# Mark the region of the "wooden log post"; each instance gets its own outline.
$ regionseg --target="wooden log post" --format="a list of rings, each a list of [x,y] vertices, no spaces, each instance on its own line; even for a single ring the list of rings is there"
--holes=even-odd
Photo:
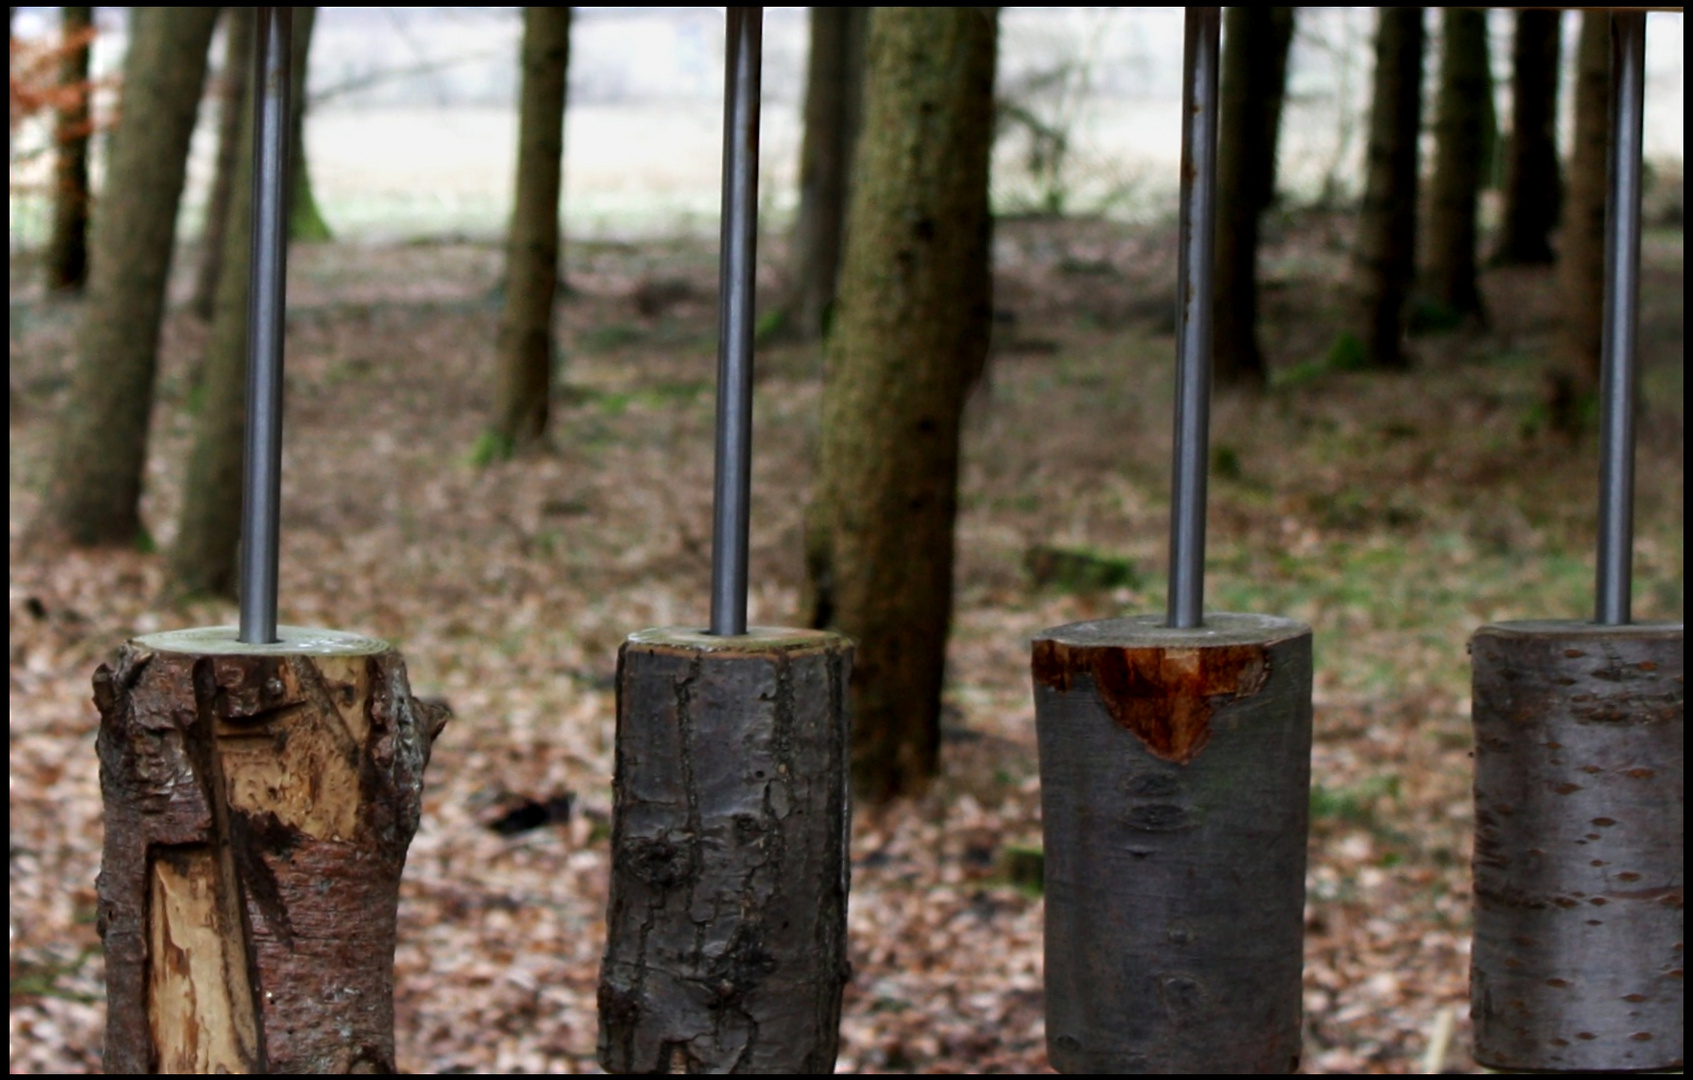
[[[832,1072],[836,1056],[842,991],[849,971],[846,949],[849,829],[847,688],[852,654],[851,640],[834,632],[756,627],[733,638],[672,627],[631,634],[619,653],[612,865],[606,947],[598,991],[600,1062],[611,1072]]]
[[[1075,623],[1036,636],[1032,652],[1045,845],[1047,1042],[1052,1066],[1063,1072],[1281,1072],[1296,1069],[1301,1050],[1303,909],[1309,805],[1312,653],[1309,627],[1275,616],[1208,613],[1201,628],[1173,629],[1154,616]]]
[[[402,657],[385,642],[348,633],[283,626],[272,646],[240,643],[232,626],[152,634],[132,640],[93,676],[105,825],[103,864],[98,883],[99,928],[106,950],[108,1013],[104,1063],[107,1073],[394,1072],[393,961],[399,883],[408,847],[419,821],[423,772],[448,710],[413,698]]]
[[[1474,934],[1471,993],[1476,1061],[1491,1068],[1533,1071],[1629,1071],[1682,1068],[1684,1043],[1683,786],[1684,655],[1682,623],[1611,625],[1547,620],[1484,625],[1472,639],[1475,775]]]

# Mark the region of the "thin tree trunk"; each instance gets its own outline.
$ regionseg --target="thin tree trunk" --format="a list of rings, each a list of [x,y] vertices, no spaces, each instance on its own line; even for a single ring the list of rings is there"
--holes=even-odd
[[[1262,387],[1267,372],[1256,334],[1257,306],[1256,268],[1260,215],[1273,199],[1279,114],[1294,23],[1293,7],[1235,7],[1227,9],[1222,75],[1219,141],[1213,347],[1214,374],[1218,381]]]
[[[1366,187],[1361,210],[1354,268],[1358,297],[1356,324],[1368,365],[1398,370],[1409,365],[1402,347],[1405,307],[1415,272],[1417,190],[1424,40],[1424,8],[1386,8],[1380,9],[1368,152]]]
[[[545,436],[554,363],[553,316],[558,281],[560,192],[571,14],[569,8],[525,7],[516,195],[509,236],[506,294],[498,341],[498,376],[491,437],[500,457],[543,440]]]
[[[213,315],[235,178],[244,112],[247,108],[255,22],[255,8],[229,6],[225,11],[225,53],[222,78],[216,163],[202,237],[201,256],[191,308],[201,320],[210,321]]]
[[[961,412],[985,359],[990,317],[988,165],[992,137],[997,8],[876,8],[870,17],[864,133],[857,150],[837,313],[827,349],[819,478],[807,546],[814,624],[837,627],[860,642],[851,684],[854,782],[864,797],[879,802],[921,789],[938,768],[939,714],[951,602]]]
[[[801,159],[799,209],[794,228],[791,262],[795,283],[790,305],[792,328],[801,339],[816,340],[824,334],[836,293],[853,153],[862,121],[863,67],[868,8],[822,7],[811,10],[810,58],[807,79]]]
[[[1477,280],[1477,213],[1479,192],[1484,184],[1492,90],[1485,9],[1449,8],[1442,11],[1442,57],[1436,133],[1436,160],[1431,185],[1427,247],[1426,285],[1431,298],[1457,316],[1484,316]]]
[[[1554,377],[1551,423],[1559,430],[1571,434],[1585,426],[1586,404],[1598,391],[1601,363],[1608,138],[1610,130],[1610,14],[1604,10],[1584,12],[1578,51],[1578,66],[1575,93],[1575,127],[1561,229],[1558,265],[1559,323],[1559,371]]]
[[[57,292],[82,292],[87,278],[87,235],[89,211],[88,168],[88,147],[90,131],[89,92],[89,68],[93,23],[93,7],[65,7],[60,10],[66,51],[62,60],[60,86],[65,97],[56,111],[55,129],[56,171],[52,228],[45,257],[47,289]]]
[[[1555,259],[1549,238],[1558,218],[1561,190],[1556,129],[1562,11],[1551,10],[1519,10],[1513,48],[1512,120],[1506,174],[1503,231],[1494,261],[1506,264],[1544,264]]]
[[[130,543],[141,533],[138,511],[162,315],[188,150],[204,80],[217,8],[145,8],[134,12],[131,44],[124,71],[123,116],[112,137],[106,192],[95,207],[89,300],[47,501],[49,526],[75,544]]]
[[[289,235],[291,241],[320,242],[332,239],[332,233],[320,211],[311,186],[303,131],[307,104],[307,79],[309,67],[309,50],[318,11],[318,7],[296,7],[293,14],[292,65],[292,99],[293,111],[290,124],[291,181]]]

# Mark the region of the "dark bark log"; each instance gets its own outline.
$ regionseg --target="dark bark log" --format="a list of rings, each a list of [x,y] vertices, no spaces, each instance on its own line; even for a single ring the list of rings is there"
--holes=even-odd
[[[1582,401],[1597,394],[1601,369],[1608,141],[1610,129],[1610,14],[1604,10],[1585,11],[1578,48],[1573,144],[1561,224],[1558,266],[1559,369],[1553,401],[1570,403],[1553,411],[1553,423],[1561,430],[1572,433],[1582,427]]]
[[[498,374],[491,434],[502,457],[540,441],[545,437],[554,364],[553,317],[558,280],[561,166],[569,52],[570,8],[525,7],[516,194],[508,244],[507,285],[497,347]]]
[[[862,121],[862,94],[865,42],[870,9],[858,7],[811,7],[810,45],[800,169],[799,207],[794,228],[791,262],[795,284],[789,302],[791,329],[804,341],[822,338],[835,297],[842,250],[853,155]]]
[[[870,19],[863,136],[859,142],[837,312],[827,348],[819,477],[807,538],[813,624],[835,626],[859,642],[852,687],[855,786],[859,794],[875,803],[919,791],[938,770],[939,711],[951,606],[960,427],[964,401],[985,361],[991,310],[988,163],[992,130],[997,8],[875,8]]]
[[[319,208],[312,189],[303,132],[308,103],[307,97],[310,48],[318,7],[295,7],[293,15],[290,157],[291,182],[289,217],[289,240],[304,242],[319,242],[332,240],[332,233]]]
[[[846,950],[849,830],[846,691],[853,649],[847,638],[827,632],[760,628],[733,638],[668,627],[634,634],[620,649],[611,886],[606,949],[599,987],[599,1060],[611,1072],[831,1072],[836,1058],[841,996],[849,971]]]
[[[1361,209],[1354,272],[1358,295],[1356,323],[1368,364],[1377,368],[1402,369],[1410,363],[1402,347],[1406,304],[1415,273],[1418,169],[1424,40],[1424,8],[1384,8],[1380,10],[1368,152],[1366,188]]]
[[[47,493],[47,525],[74,544],[131,543],[141,531],[138,513],[159,338],[178,207],[217,8],[138,8],[124,72],[122,118],[111,138],[108,179],[94,212],[92,265],[78,358],[65,408],[64,427]]]
[[[1260,216],[1273,199],[1276,164],[1276,137],[1285,82],[1287,58],[1294,27],[1293,7],[1237,7],[1227,9],[1222,71],[1218,145],[1213,365],[1218,382],[1263,386],[1267,374],[1256,334],[1257,306],[1256,274]]]
[[[228,6],[225,10],[225,51],[221,85],[217,154],[212,186],[207,205],[201,256],[191,308],[201,320],[210,321],[213,317],[234,186],[240,172],[238,158],[244,114],[249,107],[248,91],[255,29],[255,8]]]
[[[383,642],[350,634],[283,627],[279,646],[236,643],[233,627],[150,635],[131,642],[94,675],[106,833],[98,888],[100,932],[105,945],[108,1001],[105,1070],[113,1074],[167,1072],[393,1072],[393,957],[400,875],[421,808],[423,771],[447,712],[412,698],[402,659]]]
[[[1485,316],[1477,280],[1477,214],[1479,194],[1486,178],[1485,163],[1489,148],[1492,82],[1489,66],[1486,11],[1478,8],[1448,8],[1442,10],[1442,49],[1436,125],[1436,159],[1430,189],[1427,243],[1426,288],[1432,300],[1459,316]]]
[[[1507,163],[1502,236],[1494,260],[1503,264],[1542,264],[1554,261],[1549,237],[1557,221],[1561,196],[1561,178],[1556,143],[1556,124],[1562,12],[1555,10],[1522,10],[1517,13],[1513,53],[1512,120]]]
[[[1040,764],[1045,851],[1047,1040],[1051,1063],[1065,1072],[1282,1072],[1296,1069],[1301,1050],[1303,917],[1312,729],[1310,629],[1292,620],[1270,616],[1209,613],[1201,630],[1170,630],[1158,615],[1074,624],[1037,635],[1032,658]]]
[[[65,7],[61,9],[66,52],[61,62],[60,87],[66,97],[55,113],[56,167],[53,222],[45,257],[47,289],[57,292],[81,292],[85,284],[87,271],[87,234],[89,210],[88,167],[88,144],[91,129],[89,107],[89,62],[93,28],[93,7]]]
[[[1683,626],[1679,623],[1602,626],[1571,620],[1484,625],[1472,640],[1475,743],[1475,921],[1471,993],[1476,1061],[1494,1069],[1535,1071],[1624,1071],[1681,1069],[1684,1040]]]

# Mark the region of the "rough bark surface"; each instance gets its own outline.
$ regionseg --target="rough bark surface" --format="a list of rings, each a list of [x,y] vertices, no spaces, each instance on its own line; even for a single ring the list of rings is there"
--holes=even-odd
[[[1218,151],[1213,357],[1215,377],[1221,382],[1263,385],[1267,373],[1257,338],[1257,259],[1260,217],[1274,197],[1277,141],[1288,54],[1294,30],[1293,7],[1228,7],[1222,64]]]
[[[66,96],[55,112],[55,145],[56,149],[53,220],[47,248],[44,254],[47,289],[54,291],[82,291],[87,274],[87,235],[89,208],[88,169],[88,145],[91,132],[88,89],[93,19],[92,7],[63,7],[62,26],[67,50],[61,63],[60,88]]]
[[[835,1063],[842,989],[847,979],[846,920],[848,873],[847,688],[853,645],[837,633],[755,627],[743,637],[714,637],[698,631],[668,628],[633,634],[620,650],[611,884],[607,942],[599,987],[599,1060],[610,1072],[832,1072]]]
[[[1560,396],[1570,398],[1596,394],[1599,385],[1602,355],[1605,229],[1608,142],[1610,129],[1610,14],[1605,10],[1583,12],[1575,89],[1575,123],[1561,228],[1558,267],[1560,369],[1565,386]],[[1563,430],[1573,430],[1578,424],[1571,408],[1571,416],[1553,416]]]
[[[47,524],[75,544],[130,544],[140,532],[138,513],[161,325],[178,208],[217,8],[138,8],[124,70],[122,117],[111,138],[108,181],[94,210],[92,264],[77,360],[65,406],[64,428],[47,492]]]
[[[256,32],[256,8],[226,7],[225,12],[225,51],[221,85],[217,153],[212,187],[208,197],[201,255],[191,307],[202,320],[210,321],[213,317],[234,188],[240,170],[237,156],[241,149],[243,118],[249,106],[248,91],[252,64],[253,39]]]
[[[413,699],[400,656],[381,641],[333,632],[280,627],[281,645],[245,646],[225,627],[152,635],[131,642],[93,676],[106,831],[98,888],[100,932],[105,945],[108,1004],[105,1068],[108,1073],[221,1072],[393,1072],[394,1056],[392,968],[400,875],[420,814],[423,772],[447,711]]]
[[[492,434],[503,452],[535,444],[545,436],[554,360],[553,315],[558,280],[560,191],[569,50],[570,8],[525,7],[516,196],[508,244],[506,298],[498,338],[498,371]]]
[[[1549,238],[1558,218],[1561,190],[1560,166],[1556,143],[1556,127],[1562,12],[1557,10],[1522,10],[1517,13],[1513,50],[1512,119],[1505,182],[1502,233],[1494,261],[1505,264],[1545,264],[1555,259]]]
[[[1492,1068],[1537,1071],[1622,1071],[1681,1068],[1684,1050],[1683,626],[1679,623],[1618,626],[1546,621],[1484,625],[1472,640],[1475,735],[1475,931],[1472,958],[1472,1001],[1476,1061]]]
[[[1431,298],[1459,316],[1484,315],[1477,279],[1477,212],[1490,131],[1492,80],[1489,67],[1486,10],[1475,8],[1448,8],[1442,10],[1442,47],[1439,95],[1435,130],[1436,159],[1430,187],[1427,239],[1426,287]]]
[[[860,642],[851,683],[856,792],[875,803],[920,790],[938,769],[940,698],[951,609],[960,427],[965,398],[986,358],[991,309],[987,162],[992,139],[997,8],[875,8],[870,15],[864,130],[857,149],[847,245],[835,317],[827,348],[818,486],[808,518],[808,561],[813,625],[836,627]]]
[[[795,281],[790,314],[795,333],[806,341],[821,338],[836,295],[853,155],[862,119],[862,93],[865,39],[870,9],[858,7],[811,7],[810,43],[799,181],[800,188],[791,259]]]
[[[1365,190],[1360,217],[1354,272],[1359,304],[1357,323],[1367,362],[1374,367],[1397,369],[1409,366],[1402,345],[1406,304],[1415,273],[1418,170],[1424,40],[1424,9],[1420,8],[1380,8]]]
[[[1032,661],[1040,760],[1045,855],[1047,1042],[1052,1065],[1064,1072],[1286,1072],[1297,1068],[1301,1048],[1303,915],[1312,727],[1310,629],[1296,621],[1269,616],[1209,613],[1204,628],[1175,631],[1153,616],[1071,624],[1036,636]]]

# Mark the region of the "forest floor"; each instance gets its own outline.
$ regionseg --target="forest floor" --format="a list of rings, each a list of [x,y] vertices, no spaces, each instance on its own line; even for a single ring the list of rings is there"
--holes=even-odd
[[[490,244],[324,245],[294,251],[290,290],[281,608],[284,622],[379,634],[403,649],[417,692],[448,698],[457,714],[437,745],[403,889],[397,962],[398,1062],[405,1071],[595,1071],[595,986],[604,930],[615,649],[627,633],[650,625],[703,624],[708,602],[716,270],[710,244],[570,247],[557,406],[548,450],[484,468],[472,463],[489,407],[502,252]],[[1275,223],[1264,255],[1264,342],[1277,376],[1263,395],[1221,394],[1214,414],[1208,598],[1213,609],[1290,614],[1315,628],[1315,748],[1306,928],[1304,1069],[1314,1072],[1467,1070],[1471,826],[1467,636],[1488,620],[1590,613],[1596,477],[1595,438],[1567,440],[1548,431],[1545,404],[1554,302],[1548,270],[1489,271],[1490,325],[1414,339],[1415,372],[1391,376],[1325,369],[1344,294],[1346,220],[1312,214]],[[1040,629],[1085,618],[1163,610],[1173,343],[1174,230],[1086,221],[1003,221],[998,237],[994,355],[967,415],[942,777],[923,799],[855,814],[850,960],[839,1067],[844,1071],[1033,1071],[1045,1069],[1041,895],[1011,880],[1018,850],[1041,844],[1027,642]],[[13,1071],[98,1070],[104,1008],[93,893],[102,833],[89,676],[117,645],[138,632],[235,621],[231,604],[171,600],[159,552],[173,542],[205,328],[175,309],[165,329],[144,507],[146,550],[49,550],[29,541],[72,362],[78,304],[43,299],[14,264],[10,312],[10,1057]],[[1683,617],[1683,251],[1681,227],[1647,234],[1637,512],[1636,617]],[[750,611],[755,624],[797,619],[803,516],[817,431],[817,349],[780,344],[759,356]],[[574,793],[569,820],[505,837],[488,826],[516,805]],[[1046,547],[1089,553],[1080,574],[1058,570]]]

